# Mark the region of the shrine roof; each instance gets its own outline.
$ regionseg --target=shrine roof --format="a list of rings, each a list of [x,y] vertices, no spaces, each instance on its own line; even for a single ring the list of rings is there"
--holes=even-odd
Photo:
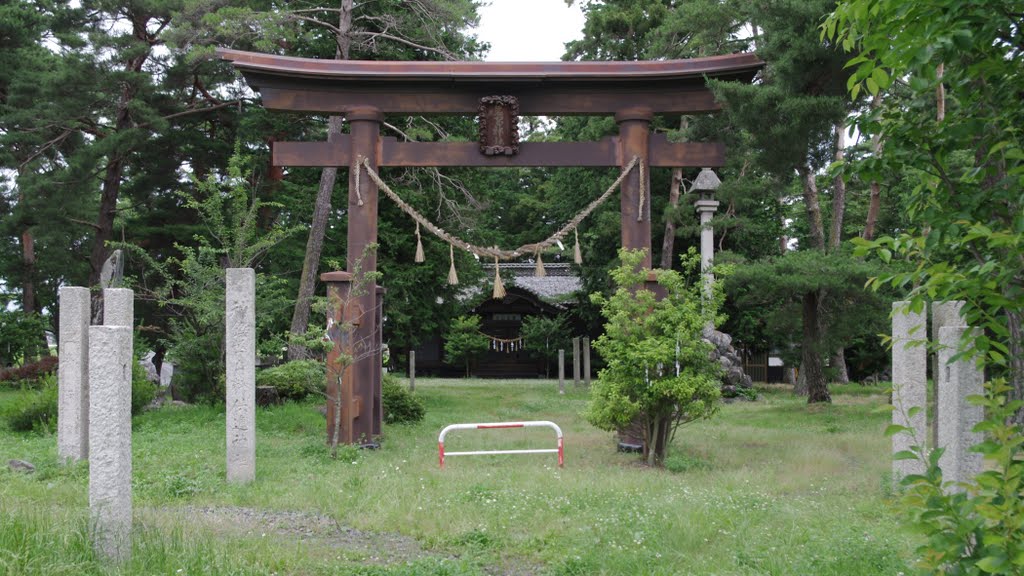
[[[733,54],[690,59],[647,61],[494,62],[472,61],[388,61],[332,60],[300,58],[219,48],[216,53],[220,58],[228,60],[248,78],[250,74],[311,80],[357,82],[477,83],[490,84],[495,82],[536,83],[591,83],[681,80],[698,81],[703,85],[703,77],[743,80],[749,82],[765,63],[752,53]]]
[[[636,106],[653,113],[676,113],[693,114],[715,112],[721,108],[706,84],[707,78],[750,82],[764,63],[753,54],[737,54],[685,60],[625,62],[604,61],[511,63],[475,62],[323,60],[289,57],[218,48],[218,57],[231,61],[253,88],[259,91],[266,109],[344,114],[360,109],[403,114],[477,114],[483,97],[498,95],[515,97],[522,115],[616,114]]]

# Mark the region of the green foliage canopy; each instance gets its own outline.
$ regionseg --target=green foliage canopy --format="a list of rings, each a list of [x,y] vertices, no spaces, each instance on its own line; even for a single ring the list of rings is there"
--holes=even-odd
[[[604,333],[592,344],[607,363],[593,387],[586,417],[594,425],[606,430],[622,430],[638,420],[644,429],[645,455],[650,465],[662,464],[675,431],[680,425],[714,415],[720,395],[720,365],[710,357],[713,346],[701,337],[705,327],[720,319],[717,314],[722,295],[716,284],[712,297],[707,297],[701,280],[699,256],[692,250],[682,258],[684,273],[671,270],[653,270],[657,287],[646,285],[647,271],[639,268],[644,252],[622,249],[619,254],[622,264],[611,272],[617,289],[609,297],[596,292],[592,297],[601,308],[606,321]],[[660,298],[655,290],[665,293]]]

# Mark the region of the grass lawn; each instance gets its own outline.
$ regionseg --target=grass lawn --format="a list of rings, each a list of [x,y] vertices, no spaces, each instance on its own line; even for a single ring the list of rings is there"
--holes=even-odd
[[[224,407],[168,407],[138,416],[133,423],[133,493],[137,533],[132,561],[120,570],[106,567],[92,555],[87,536],[88,464],[66,467],[56,465],[56,437],[0,431],[0,457],[30,460],[38,467],[31,476],[0,469],[0,574],[355,574],[378,575],[507,574],[894,575],[907,570],[915,540],[902,529],[888,492],[889,440],[881,433],[890,418],[885,396],[838,392],[832,406],[810,407],[781,389],[766,390],[758,401],[727,404],[714,419],[679,429],[666,471],[646,469],[635,455],[616,453],[613,434],[594,429],[580,415],[586,404],[586,391],[576,389],[560,397],[555,381],[444,380],[418,378],[417,393],[427,403],[427,420],[414,426],[388,426],[380,451],[343,450],[338,460],[331,459],[324,444],[325,423],[312,402],[258,410],[257,481],[244,488],[225,484]],[[448,423],[552,419],[565,433],[566,465],[559,470],[554,455],[449,457],[443,472],[437,464],[437,433]],[[448,451],[554,446],[553,432],[543,429],[452,432],[445,441]],[[0,392],[0,404],[12,398],[12,392]]]

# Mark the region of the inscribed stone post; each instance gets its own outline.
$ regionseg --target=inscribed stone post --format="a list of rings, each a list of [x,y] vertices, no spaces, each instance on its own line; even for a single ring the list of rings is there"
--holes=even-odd
[[[409,350],[409,390],[413,393],[415,390],[416,366],[416,354],[415,350]]]
[[[982,471],[983,456],[969,449],[983,440],[983,434],[972,430],[984,417],[984,409],[967,401],[967,396],[983,394],[984,374],[972,359],[960,359],[954,362],[949,362],[957,351],[961,337],[968,328],[961,326],[944,326],[939,331],[939,348],[938,353],[939,365],[937,387],[941,389],[937,414],[938,426],[938,437],[937,446],[945,449],[939,461],[945,481],[962,482],[969,480]]]
[[[927,338],[925,314],[906,310],[909,302],[894,302],[892,321],[892,396],[893,408],[892,423],[910,428],[914,433],[903,432],[892,435],[892,453],[907,451],[914,445],[923,445],[926,440],[926,367],[927,361],[926,348],[921,341]],[[924,473],[924,463],[918,459],[908,460],[893,460],[894,479],[898,482],[907,475]],[[912,418],[908,412],[915,408],[920,409]]]
[[[133,301],[134,295],[132,289],[120,288],[105,288],[103,291],[103,325],[110,326],[127,326],[132,327],[134,323],[134,318]]]
[[[77,461],[88,458],[89,429],[88,424],[89,402],[89,356],[90,291],[83,287],[62,287],[59,291],[59,316],[58,413],[57,436],[59,458],[64,461]]]
[[[246,483],[255,480],[255,274],[252,268],[229,268],[226,272],[226,394],[227,480],[234,483]]]
[[[931,307],[931,322],[930,339],[933,344],[940,342],[940,329],[946,326],[961,326],[966,325],[961,317],[963,301],[948,301],[946,302],[932,302]],[[932,355],[931,368],[934,382],[938,383],[941,375],[938,353]],[[931,445],[935,446],[938,442],[938,427],[940,418],[936,417],[931,424]],[[938,407],[942,402],[941,395],[943,391],[940,386],[935,385],[933,404],[936,408],[936,414]]]
[[[125,326],[92,326],[89,330],[89,380],[90,384],[89,405],[89,502],[92,540],[97,553],[116,562],[127,560],[131,550],[132,504],[131,403],[131,382],[133,358],[132,341],[132,328]]]

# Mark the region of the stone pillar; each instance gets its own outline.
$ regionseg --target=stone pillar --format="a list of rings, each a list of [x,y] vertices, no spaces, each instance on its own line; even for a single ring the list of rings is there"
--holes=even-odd
[[[577,387],[580,385],[580,361],[581,357],[580,348],[580,337],[572,337],[573,355],[573,368],[574,386]]]
[[[409,390],[413,393],[415,390],[416,366],[416,354],[415,350],[409,350]]]
[[[134,314],[133,301],[134,295],[132,289],[120,288],[107,288],[103,290],[103,308],[104,312],[103,321],[103,325],[110,326],[124,326],[133,327],[134,323]]]
[[[585,386],[589,388],[591,384],[591,356],[590,341],[589,337],[583,337],[583,364],[584,382]]]
[[[100,555],[117,562],[126,561],[131,551],[132,502],[131,403],[131,380],[133,359],[132,340],[132,328],[127,326],[92,326],[89,330],[90,381],[89,426],[89,504],[93,544]]]
[[[926,441],[926,366],[927,362],[926,347],[921,341],[927,339],[925,314],[904,311],[909,302],[893,302],[892,331],[892,396],[893,408],[892,423],[910,428],[916,437],[907,432],[896,433],[892,438],[893,454],[910,450],[913,445],[923,445]],[[893,460],[893,472],[895,481],[899,482],[904,477],[911,474],[923,474],[925,470],[924,464],[920,459],[907,460]],[[914,408],[920,409],[912,418],[909,413]]]
[[[565,394],[565,353],[564,349],[558,349],[558,378],[559,394]]]
[[[963,301],[950,301],[948,302],[932,302],[931,307],[931,324],[930,339],[933,344],[940,342],[940,329],[947,326],[961,326],[965,325],[961,317]],[[941,376],[939,356],[936,352],[932,357],[931,372],[935,383],[933,403],[934,407],[938,415],[938,407],[942,402],[941,397],[942,389],[938,384]],[[938,429],[940,418],[936,416],[931,423],[930,430],[930,446],[938,446]]]
[[[720,203],[718,201],[709,199],[700,199],[695,202],[695,208],[699,215],[701,231],[700,251],[701,259],[701,268],[704,275],[706,291],[709,290],[714,278],[710,270],[713,265],[714,251],[714,239],[713,228],[710,222],[715,214]]]
[[[90,293],[87,288],[66,286],[59,289],[59,311],[58,418],[57,433],[58,457],[63,461],[75,461],[88,459],[89,428],[88,424],[89,402],[89,353]]]
[[[642,181],[640,166],[635,167],[623,181],[620,190],[621,228],[621,244],[622,248],[646,250],[642,268],[650,269],[652,260],[651,249],[651,219],[650,215],[651,195],[648,161],[650,123],[654,114],[649,108],[631,108],[618,111],[615,115],[615,120],[619,127],[619,135],[621,150],[621,158],[623,169],[636,155],[644,164]]]
[[[937,447],[945,449],[939,461],[945,482],[967,482],[983,470],[983,455],[969,451],[971,447],[983,441],[985,435],[973,431],[974,426],[984,419],[984,411],[982,407],[971,404],[966,400],[969,395],[983,395],[984,374],[972,360],[963,359],[950,363],[951,358],[957,353],[961,338],[967,328],[963,326],[944,326],[938,332],[939,337],[937,387],[941,392],[937,409],[938,430]]]
[[[255,480],[255,360],[256,356],[255,337],[255,274],[252,268],[229,268],[226,272],[226,332],[225,337],[226,359],[226,465],[228,483],[247,483]]]

